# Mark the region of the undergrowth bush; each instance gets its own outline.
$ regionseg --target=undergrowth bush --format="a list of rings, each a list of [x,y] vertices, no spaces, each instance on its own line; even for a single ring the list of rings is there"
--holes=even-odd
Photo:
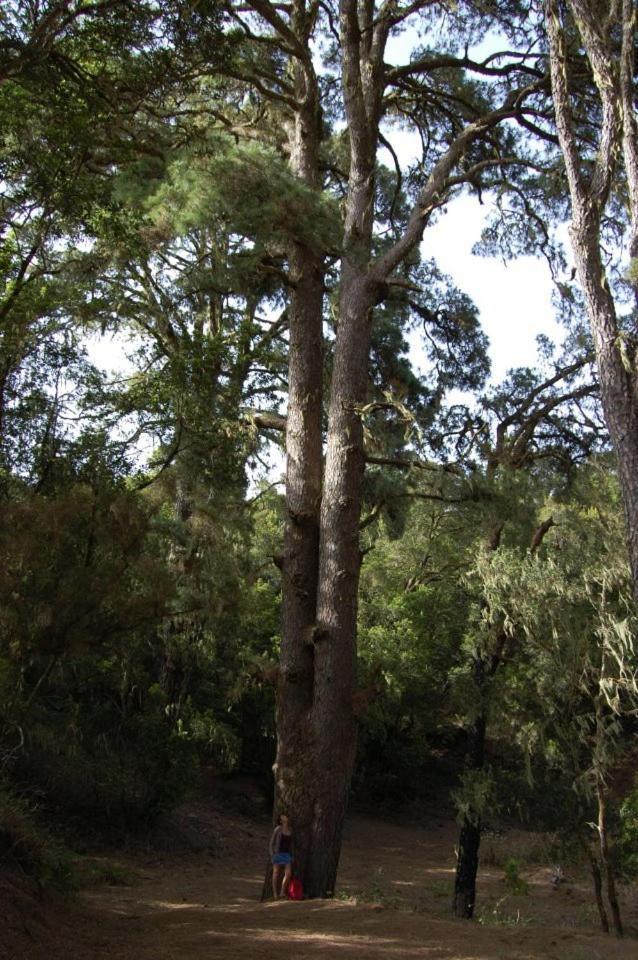
[[[619,863],[619,872],[624,879],[633,880],[638,879],[638,777],[633,789],[627,796],[619,808],[619,832],[617,848]]]
[[[51,836],[38,822],[35,810],[25,801],[14,794],[4,785],[0,785],[0,865],[18,869],[35,878],[41,887],[66,892],[77,890],[78,878],[72,853],[59,841]]]
[[[501,838],[492,836],[488,831],[483,836],[481,851],[481,863],[485,866],[506,868],[509,861],[513,859],[522,867],[537,866],[546,866],[556,863],[576,863],[582,853],[575,844],[566,842],[563,837],[556,833],[536,834],[513,838],[508,834]]]
[[[160,815],[171,809],[182,799],[196,775],[196,762],[193,747],[182,740],[164,724],[150,722],[149,718],[138,718],[116,742],[87,738],[70,749],[48,750],[34,743],[14,765],[14,774],[40,796],[47,811],[58,823],[73,822],[75,833],[89,837],[106,837],[150,827]]]
[[[520,866],[519,861],[515,858],[509,858],[505,864],[504,873],[504,879],[506,887],[509,893],[513,895],[526,895],[529,891],[529,885],[520,875]]]

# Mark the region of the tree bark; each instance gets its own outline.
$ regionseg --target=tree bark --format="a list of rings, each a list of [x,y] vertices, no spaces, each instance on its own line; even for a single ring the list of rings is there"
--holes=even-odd
[[[359,523],[364,462],[362,425],[358,411],[366,392],[370,325],[369,308],[360,313],[362,300],[355,296],[350,312],[346,306],[351,291],[344,285],[332,381],[323,497],[322,501],[318,607],[317,612],[318,634],[315,644],[315,699],[313,715],[316,756],[321,774],[313,826],[313,887],[318,895],[326,895],[334,890],[341,834],[356,746],[356,730],[353,704],[356,682],[356,632],[358,587],[360,566]]]
[[[301,243],[293,243],[289,251],[289,268],[292,288],[289,313],[289,389],[286,430],[286,517],[282,571],[282,635],[277,696],[277,752],[274,766],[275,784],[274,816],[286,811],[291,819],[295,840],[295,874],[301,878],[307,893],[313,894],[307,871],[311,859],[316,784],[321,775],[315,757],[312,715],[315,677],[313,635],[316,622],[322,458],[322,413],[323,347],[322,340],[324,269],[322,254]],[[290,167],[305,185],[314,189],[319,187],[320,110],[317,82],[309,52],[306,59],[294,58],[292,66],[297,107],[289,125]],[[301,47],[307,51],[311,25],[304,0],[297,0],[290,25]],[[269,878],[267,874],[264,894],[269,895]]]
[[[597,155],[590,171],[582,162],[578,136],[571,112],[564,36],[557,0],[545,0],[545,21],[549,41],[551,81],[558,135],[569,185],[572,210],[570,233],[579,283],[582,287],[595,347],[604,413],[617,458],[635,596],[638,600],[638,382],[636,342],[621,330],[601,254],[601,222],[613,182],[623,162],[630,208],[630,237],[629,250],[634,266],[638,247],[638,149],[633,101],[633,70],[636,15],[634,4],[625,0],[616,9],[618,23],[600,23],[601,9],[580,0],[568,0],[568,5],[581,36],[601,103],[600,131]],[[620,62],[611,43],[612,26],[622,27],[622,46]]]
[[[362,481],[365,463],[360,409],[367,395],[371,316],[376,286],[368,274],[372,243],[376,156],[381,93],[382,47],[373,45],[380,32],[372,29],[372,10],[358,10],[354,0],[341,0],[342,64],[345,108],[349,126],[351,152],[345,220],[338,323],[329,404],[327,443],[321,514],[316,636],[314,646],[313,745],[317,771],[312,829],[312,859],[305,879],[310,896],[330,896],[334,892],[348,792],[356,749],[356,726],[353,707],[356,679],[356,636],[357,602],[360,565],[359,532]],[[368,26],[367,39],[362,36],[361,26]]]
[[[616,455],[626,524],[628,547],[635,595],[638,600],[638,378],[635,367],[636,357],[629,352],[618,324],[615,307],[605,276],[605,271],[600,253],[600,230],[598,218],[593,210],[576,212],[573,218],[570,233],[579,280],[583,290],[595,346],[603,409]]]

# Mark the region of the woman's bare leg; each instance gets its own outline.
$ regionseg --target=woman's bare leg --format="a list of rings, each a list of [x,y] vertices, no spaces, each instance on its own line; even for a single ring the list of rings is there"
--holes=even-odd
[[[274,900],[279,898],[278,888],[279,890],[279,880],[281,872],[281,865],[273,865],[272,874],[272,882]]]
[[[281,889],[281,893],[282,897],[286,895],[288,888],[292,875],[292,865],[288,863],[285,867],[284,877]]]

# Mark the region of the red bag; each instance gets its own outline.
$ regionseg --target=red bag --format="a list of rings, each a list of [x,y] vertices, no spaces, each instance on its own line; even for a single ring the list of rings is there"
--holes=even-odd
[[[289,899],[298,901],[303,900],[303,888],[301,880],[299,878],[293,877],[290,881],[288,888],[288,895]]]

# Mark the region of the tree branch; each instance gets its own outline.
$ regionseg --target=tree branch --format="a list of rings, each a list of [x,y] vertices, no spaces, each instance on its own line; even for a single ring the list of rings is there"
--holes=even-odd
[[[514,117],[520,112],[520,103],[523,98],[538,88],[538,82],[521,90],[513,91],[508,95],[502,107],[467,125],[436,163],[412,210],[403,236],[386,252],[374,261],[369,271],[369,280],[378,283],[384,281],[421,239],[425,225],[432,212],[442,201],[442,197],[448,189],[448,179],[452,171],[469,147],[490,129],[498,125],[502,120]]]
[[[535,554],[538,550],[545,536],[551,527],[555,525],[554,518],[550,516],[537,527],[533,535],[530,547],[531,554]]]
[[[386,65],[386,81],[388,85],[403,77],[410,77],[417,74],[430,73],[439,69],[444,70],[452,68],[463,68],[482,75],[507,77],[514,73],[525,73],[530,76],[541,79],[545,73],[540,69],[527,66],[524,62],[511,63],[501,67],[490,67],[489,63],[498,58],[507,56],[518,57],[520,62],[529,59],[539,59],[541,54],[518,54],[514,51],[504,51],[492,55],[482,62],[474,61],[466,56],[462,58],[448,56],[436,57],[428,56],[397,67]]]
[[[305,64],[311,64],[311,56],[309,50],[302,45],[294,32],[278,13],[274,5],[265,0],[247,0],[249,6],[263,17],[288,44],[291,52]]]

